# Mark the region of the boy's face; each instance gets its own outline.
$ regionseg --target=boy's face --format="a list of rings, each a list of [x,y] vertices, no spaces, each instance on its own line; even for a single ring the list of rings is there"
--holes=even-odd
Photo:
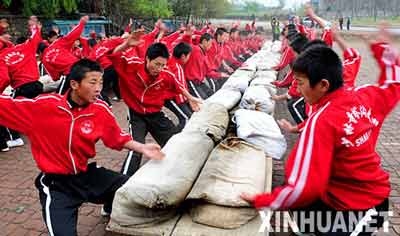
[[[240,32],[237,31],[233,32],[231,37],[236,40],[237,39],[239,38],[239,33]]]
[[[184,54],[182,54],[181,58],[180,58],[183,64],[186,64],[189,59],[191,55],[191,53],[190,53],[186,55]]]
[[[306,102],[311,105],[318,103],[318,102],[324,95],[328,93],[329,89],[329,82],[325,79],[324,79],[320,81],[313,87],[311,87],[309,78],[305,74],[301,73],[296,73],[295,71],[294,76],[298,83],[297,89],[299,93],[301,93],[304,98],[305,102]]]
[[[54,36],[48,39],[48,42],[51,43],[55,41],[58,37],[57,35]]]
[[[206,41],[208,40],[203,40],[201,44],[202,44],[203,48],[207,51],[211,48],[212,44],[212,40],[210,39],[211,40]]]
[[[71,84],[72,92],[76,94],[80,101],[74,101],[76,102],[80,102],[77,104],[87,104],[96,102],[97,99],[100,95],[103,86],[103,82],[102,73],[97,71],[93,71],[91,72],[87,72],[81,82],[78,82],[74,80],[71,80]]]
[[[165,67],[167,63],[167,59],[162,57],[158,57],[152,60],[146,57],[146,68],[149,74],[153,77],[157,77],[160,73]]]

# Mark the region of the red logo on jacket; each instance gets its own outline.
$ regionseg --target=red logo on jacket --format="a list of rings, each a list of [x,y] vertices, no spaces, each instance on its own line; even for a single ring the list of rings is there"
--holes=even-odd
[[[80,128],[82,133],[85,134],[89,134],[93,132],[94,128],[94,122],[90,120],[86,120],[82,122]]]

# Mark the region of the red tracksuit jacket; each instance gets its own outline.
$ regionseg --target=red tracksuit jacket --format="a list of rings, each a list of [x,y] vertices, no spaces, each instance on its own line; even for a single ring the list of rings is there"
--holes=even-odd
[[[75,56],[72,51],[72,47],[75,41],[80,38],[80,36],[83,31],[85,26],[85,22],[82,21],[69,33],[53,42],[49,47],[44,50],[42,63],[49,74],[54,81],[60,79],[61,75],[68,75],[73,64],[79,60],[79,58]]]
[[[236,67],[240,67],[242,64],[242,62],[238,61],[234,56],[233,50],[232,49],[227,42],[222,45],[222,49],[223,51],[222,56],[223,60],[232,64],[236,66]]]
[[[119,82],[122,98],[129,108],[140,114],[146,114],[160,112],[164,104],[165,100],[171,98],[171,94],[180,95],[185,88],[182,84],[178,83],[173,73],[166,69],[162,70],[157,78],[152,78],[146,70],[144,61],[137,57],[125,58],[121,51],[110,55],[114,67],[118,74],[120,79]]]
[[[259,208],[266,206],[276,209],[282,209],[304,207],[319,199],[332,208],[339,210],[365,210],[373,207],[381,203],[389,196],[390,190],[389,176],[381,167],[381,159],[375,149],[379,132],[385,118],[396,105],[400,99],[400,66],[395,64],[395,58],[387,55],[393,55],[390,47],[384,44],[375,44],[371,46],[382,70],[381,79],[378,85],[369,85],[356,88],[341,88],[323,97],[315,106],[316,110],[308,119],[301,135],[290,155],[286,164],[286,176],[285,185],[274,189],[272,193],[258,195],[255,199],[255,206]]]
[[[216,40],[212,40],[212,45],[210,49],[208,50],[206,54],[208,58],[207,58],[209,63],[212,68],[212,70],[219,70],[217,69],[221,66],[223,59],[223,49],[221,44],[217,43],[217,41]]]
[[[334,46],[333,45],[333,38],[331,30],[328,28],[326,28],[326,30],[325,28],[321,37],[322,40],[330,47]]]
[[[0,52],[4,49],[9,47],[13,47],[14,45],[14,44],[8,41],[4,41],[0,40]]]
[[[89,56],[89,59],[99,62],[103,69],[107,69],[108,67],[112,66],[112,61],[110,60],[108,52],[124,42],[124,39],[120,38],[105,40],[98,44],[94,46]]]
[[[352,48],[348,48],[347,50],[343,52],[344,61],[343,62],[343,78],[345,86],[352,87],[356,86],[355,85],[355,81],[360,68],[361,62],[361,57],[359,53],[356,49]]]
[[[159,32],[159,28],[157,27],[155,27],[153,31],[148,34],[144,35],[141,39],[145,42],[133,48],[137,49],[136,50],[136,56],[137,54],[140,58],[144,59],[148,48],[151,44],[153,44],[156,39],[156,37]]]
[[[120,129],[110,109],[105,103],[100,100],[83,108],[77,108],[71,109],[66,96],[52,94],[50,95],[42,95],[34,99],[12,99],[8,96],[0,96],[0,124],[26,134],[31,143],[32,155],[39,169],[45,173],[60,174],[71,175],[86,171],[88,160],[96,155],[95,144],[100,138],[106,146],[113,149],[120,150],[123,148],[124,144],[131,140],[131,136]]]
[[[188,61],[184,66],[184,71],[186,79],[187,80],[200,82],[200,83],[204,81],[206,77],[206,76],[212,78],[221,78],[221,73],[218,72],[213,69],[214,68],[211,62],[209,61],[208,52],[205,52],[200,46],[196,45],[190,45],[192,46],[192,50],[191,55]]]
[[[0,60],[0,90],[1,94],[9,84],[10,82],[9,74],[8,73],[8,69],[4,62],[5,61]]]
[[[285,51],[283,53],[281,57],[280,63],[274,68],[278,71],[281,70],[291,63],[295,60],[296,56],[293,50],[290,46],[287,46]]]
[[[176,82],[178,84],[186,90],[188,90],[188,89],[184,73],[184,71],[182,63],[174,57],[171,57],[168,62],[168,65],[167,70],[171,71],[175,76]],[[176,103],[179,104],[185,103],[187,101],[186,97],[181,94],[177,95],[176,94],[172,94],[172,96],[175,100]]]
[[[39,71],[37,62],[36,57],[36,52],[39,44],[42,40],[41,36],[41,32],[36,30],[32,32],[32,35],[30,39],[24,43],[11,47],[5,49],[1,51],[0,56],[0,60],[7,66],[9,78],[7,83],[6,77],[3,82],[0,86],[0,95],[9,84],[14,89],[15,89],[25,84],[37,81],[39,80]]]

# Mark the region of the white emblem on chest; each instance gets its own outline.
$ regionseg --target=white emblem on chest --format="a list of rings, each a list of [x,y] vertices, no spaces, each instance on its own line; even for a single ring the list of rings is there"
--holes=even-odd
[[[82,133],[84,134],[88,134],[92,133],[94,129],[94,125],[93,121],[89,120],[88,120],[81,122],[81,126],[80,128]]]

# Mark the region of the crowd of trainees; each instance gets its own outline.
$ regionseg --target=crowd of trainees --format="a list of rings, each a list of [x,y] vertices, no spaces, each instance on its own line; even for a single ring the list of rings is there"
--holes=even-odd
[[[171,131],[152,134],[159,138],[160,143],[165,143],[171,135],[182,129],[193,110],[190,104],[191,99],[183,93],[172,88],[182,89],[198,99],[206,99],[219,89],[229,76],[249,57],[259,50],[265,39],[256,31],[255,22],[248,24],[242,29],[239,22],[230,26],[229,33],[226,28],[215,26],[207,22],[200,30],[190,25],[180,28],[175,32],[170,32],[161,19],[157,21],[153,30],[149,34],[144,33],[143,27],[139,27],[135,32],[131,32],[132,20],[121,36],[111,36],[107,38],[96,38],[95,33],[91,33],[89,39],[81,36],[90,17],[84,16],[80,21],[67,35],[60,36],[56,30],[48,31],[46,40],[42,39],[41,25],[36,16],[31,16],[28,22],[28,38],[22,36],[16,40],[16,45],[12,44],[7,24],[0,24],[0,67],[3,72],[0,78],[0,94],[4,91],[7,86],[11,86],[13,90],[13,97],[22,96],[28,98],[33,98],[43,93],[43,86],[39,80],[36,57],[38,56],[41,63],[47,72],[54,81],[60,81],[57,92],[63,94],[69,89],[69,76],[72,65],[81,59],[85,58],[99,62],[104,71],[104,85],[100,95],[101,99],[111,106],[109,95],[113,93],[117,99],[123,99],[128,106],[134,112],[142,115],[155,114],[160,114],[149,126],[154,128],[145,128],[143,132],[149,131],[153,133],[162,126]],[[0,126],[0,150],[7,151],[12,147],[23,145],[23,141],[17,131]],[[147,69],[138,74],[144,81],[137,84],[131,84],[124,80],[119,81],[120,77],[125,77],[123,70],[124,63],[131,65],[139,62],[144,62]],[[140,43],[129,46],[121,52],[122,63],[115,61],[119,59],[112,56],[113,49],[135,37],[140,37]],[[176,127],[161,115],[160,111],[163,104],[175,113],[179,120],[179,125]],[[154,60],[164,48],[168,49],[162,56],[168,60]],[[159,83],[164,77],[168,77],[163,83]],[[152,44],[152,50],[147,51]]]
[[[373,42],[364,35],[360,35],[368,44],[381,72],[376,84],[356,87],[355,83],[361,62],[360,54],[356,49],[348,47],[345,41],[339,34],[336,27],[315,14],[311,7],[307,5],[305,14],[318,23],[323,30],[321,39],[316,39],[315,29],[310,29],[296,23],[286,25],[282,33],[283,40],[281,62],[274,69],[281,71],[288,65],[289,69],[283,79],[272,83],[278,87],[288,87],[288,93],[272,97],[277,101],[287,100],[289,112],[298,125],[293,125],[285,119],[278,121],[281,127],[290,132],[299,133],[298,139],[286,162],[284,186],[275,187],[271,193],[252,194],[243,193],[242,198],[250,202],[258,209],[267,208],[274,210],[290,209],[296,212],[304,211],[307,218],[314,222],[331,223],[330,227],[324,232],[316,230],[317,235],[370,235],[382,225],[384,220],[383,213],[389,210],[389,196],[391,188],[388,174],[381,168],[381,158],[375,150],[379,134],[385,118],[396,106],[400,98],[400,53],[394,48],[392,38],[383,25],[378,35],[372,36],[377,39]],[[363,215],[362,220],[356,222],[361,231],[347,231],[354,223],[350,213]],[[346,227],[338,230],[333,224],[340,213]],[[343,62],[332,48],[334,41],[343,52]],[[323,212],[319,217],[316,212]]]
[[[72,54],[72,44],[79,38],[82,26],[89,18],[83,17],[80,23],[71,33],[56,40],[43,51],[42,62],[52,77],[66,80],[61,85],[67,85],[64,94],[45,94],[32,99],[20,97],[0,96],[0,124],[25,134],[31,142],[32,155],[41,172],[35,181],[43,211],[43,217],[50,235],[77,235],[76,227],[79,207],[85,202],[104,204],[103,213],[110,213],[114,192],[139,168],[142,153],[148,158],[162,161],[164,157],[161,148],[176,129],[172,122],[160,111],[165,102],[172,100],[177,106],[186,103],[192,111],[197,111],[202,100],[218,88],[222,79],[256,50],[249,47],[240,47],[239,57],[233,51],[225,52],[229,41],[225,29],[216,29],[214,35],[208,33],[196,34],[194,29],[187,27],[174,43],[155,38],[155,34],[149,38],[159,41],[149,43],[143,31],[135,31],[123,37],[106,40],[94,46],[87,59],[80,59]],[[391,42],[390,35],[383,28],[375,41],[370,43],[371,51],[382,72],[376,84],[355,87],[354,82],[358,69],[347,72],[346,65],[332,49],[332,42],[345,43],[333,29],[324,28],[323,41],[307,39],[307,29],[302,33],[301,26],[291,25],[287,27],[287,43],[283,47],[284,51],[292,50],[296,52],[291,65],[295,90],[309,108],[300,126],[295,128],[286,122],[281,122],[282,126],[290,127],[301,134],[289,155],[285,168],[286,177],[284,185],[274,188],[272,193],[244,193],[240,196],[257,208],[284,209],[327,212],[354,211],[366,214],[373,208],[377,211],[387,211],[390,188],[389,176],[380,166],[380,157],[375,150],[380,130],[385,119],[400,99],[400,55]],[[22,44],[2,49],[1,71],[1,82],[8,81],[11,85],[36,73],[37,65],[28,66],[28,54],[23,56],[17,49],[39,40],[40,25],[33,23],[30,40]],[[130,123],[130,135],[120,129],[108,104],[100,100],[107,68],[104,61],[108,62],[118,76],[121,97],[129,108]],[[95,143],[101,139],[107,147],[117,150],[128,149],[129,153],[119,174],[87,162],[96,155]],[[145,144],[144,138],[149,131],[159,144]],[[305,12],[321,24],[326,23],[308,7]],[[37,91],[31,88],[16,89],[16,93]],[[346,50],[344,54],[357,55],[356,50]],[[156,23],[156,31],[162,31],[162,23]],[[259,37],[252,33],[250,42],[254,42]],[[23,61],[24,67],[12,67]],[[320,235],[339,235],[335,233],[318,233]],[[219,73],[220,77],[213,77],[209,74]],[[382,219],[378,218],[378,226],[382,225]],[[231,39],[238,31],[232,30]],[[293,34],[295,28],[301,33]],[[350,231],[340,235],[350,235]],[[207,25],[204,30],[211,30]]]

